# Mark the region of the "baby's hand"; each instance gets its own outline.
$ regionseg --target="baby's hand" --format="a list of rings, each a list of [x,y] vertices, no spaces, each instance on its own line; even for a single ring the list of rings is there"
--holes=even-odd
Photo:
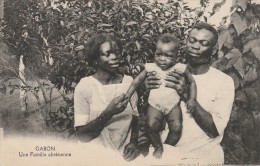
[[[186,104],[188,112],[189,113],[191,113],[195,110],[196,106],[196,101],[193,99],[189,99]]]

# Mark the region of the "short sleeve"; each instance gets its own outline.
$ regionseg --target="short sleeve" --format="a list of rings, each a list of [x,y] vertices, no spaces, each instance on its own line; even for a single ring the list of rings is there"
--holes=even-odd
[[[219,91],[219,93],[218,98],[217,98],[209,112],[211,113],[212,117],[219,134],[222,135],[223,135],[225,129],[229,120],[233,105],[235,92],[234,83],[232,79],[232,78],[229,77],[229,79],[226,79],[225,84],[223,84],[223,85]]]
[[[74,127],[79,126],[81,126],[86,124],[89,122],[90,108],[90,103],[91,93],[91,89],[86,83],[88,82],[85,80],[81,80],[77,86],[76,86],[74,94]]]
[[[184,73],[186,69],[186,65],[181,63],[177,63],[176,65],[175,63],[174,69],[177,70],[178,70]]]
[[[146,63],[145,66],[146,71],[148,72],[157,71],[156,66],[154,63]]]

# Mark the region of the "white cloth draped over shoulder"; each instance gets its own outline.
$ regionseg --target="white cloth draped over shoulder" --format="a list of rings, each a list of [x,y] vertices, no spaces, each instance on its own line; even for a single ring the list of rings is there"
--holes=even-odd
[[[75,122],[74,126],[81,126],[86,124],[91,121],[96,119],[105,109],[111,101],[113,99],[118,96],[127,91],[130,85],[133,80],[132,77],[124,75],[122,83],[115,84],[103,85],[97,80],[91,76],[83,78],[78,84],[75,89],[74,98],[74,104],[75,116],[74,118]],[[131,99],[131,103],[132,104],[128,103],[127,107],[123,112],[113,116],[111,120],[108,122],[98,138],[95,139],[91,142],[100,143],[107,147],[122,152],[126,144],[129,143],[130,139],[132,115],[134,114],[138,116],[137,105],[137,94],[135,93]]]

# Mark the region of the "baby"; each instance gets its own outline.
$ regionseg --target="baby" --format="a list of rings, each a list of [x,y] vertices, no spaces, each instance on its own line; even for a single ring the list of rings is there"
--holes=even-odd
[[[167,73],[177,70],[181,71],[187,79],[186,79],[189,85],[189,98],[186,104],[189,111],[193,110],[195,106],[196,92],[196,85],[194,80],[190,73],[186,68],[186,65],[178,63],[176,61],[180,46],[178,39],[174,35],[170,34],[163,34],[159,39],[156,46],[155,57],[155,63],[149,63],[145,64],[145,68],[133,81],[126,94],[130,98],[137,88],[139,86],[143,83],[146,77],[147,72],[156,71],[158,76],[160,76],[162,84],[161,84],[160,88],[151,90],[148,98],[149,106],[147,112],[147,117],[148,135],[151,142],[155,150],[153,153],[154,157],[161,158],[163,151],[163,147],[159,132],[160,132],[161,124],[164,118],[165,118],[168,125],[169,131],[168,135],[166,139],[165,143],[173,146],[177,144],[181,136],[182,128],[182,115],[180,107],[180,97],[174,89],[165,87],[165,80]]]

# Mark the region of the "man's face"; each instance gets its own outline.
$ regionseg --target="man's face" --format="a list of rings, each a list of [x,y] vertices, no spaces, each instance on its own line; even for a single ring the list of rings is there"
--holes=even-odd
[[[214,42],[214,37],[213,33],[205,29],[193,29],[190,33],[188,38],[187,41],[187,45],[186,49],[188,57],[188,62],[192,65],[200,65],[205,64],[210,62],[214,45],[213,40]]]
[[[158,41],[156,48],[155,55],[155,62],[162,70],[166,70],[173,66],[175,63],[176,57],[177,59],[178,50],[175,43],[174,42],[164,43],[162,41]]]

